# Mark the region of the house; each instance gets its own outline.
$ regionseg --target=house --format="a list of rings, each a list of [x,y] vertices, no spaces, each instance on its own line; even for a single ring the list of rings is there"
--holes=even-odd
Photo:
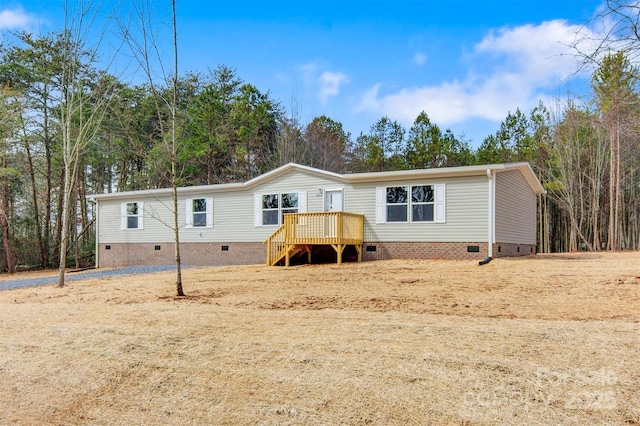
[[[269,244],[264,244],[290,217],[299,237],[315,223],[323,237],[335,237],[336,229],[330,227],[347,217],[356,220],[352,226],[358,239],[337,245],[326,239],[314,239],[310,245],[301,240],[287,248],[286,258],[305,248],[308,253],[322,249],[321,245],[328,242],[337,252],[364,260],[410,258],[481,259],[488,257],[531,255],[536,251],[536,215],[537,195],[544,191],[528,163],[514,163],[418,170],[341,174],[290,163],[243,183],[233,183],[178,188],[178,204],[181,258],[184,265],[224,265],[265,263]],[[171,188],[91,195],[96,208],[96,267],[150,264],[171,264],[174,260],[173,202]],[[276,263],[272,253],[268,263]],[[335,219],[321,218],[331,214]]]

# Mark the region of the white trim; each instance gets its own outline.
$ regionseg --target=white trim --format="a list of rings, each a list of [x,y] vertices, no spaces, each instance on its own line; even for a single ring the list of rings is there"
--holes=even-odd
[[[185,227],[188,228],[192,228],[193,226],[193,199],[186,199],[185,202]]]
[[[143,207],[144,203],[141,201],[130,201],[121,203],[121,230],[143,229]],[[129,217],[127,208],[128,204],[136,204],[138,212],[136,216],[138,219],[137,228],[128,228],[128,217]]]
[[[446,223],[446,189],[445,184],[435,184],[434,187],[434,223]]]
[[[403,184],[395,186],[403,186],[407,188],[407,201],[405,205],[407,206],[407,220],[400,222],[387,222],[387,215],[386,190],[391,186],[380,187],[376,187],[376,216],[375,218],[376,224],[384,224],[389,223],[398,224],[405,223],[410,224],[414,223],[418,224],[427,223],[446,223],[446,184],[432,184],[428,183],[418,184]],[[434,193],[434,199],[433,203],[418,203],[418,205],[427,204],[433,204],[433,220],[429,221],[417,221],[413,220],[412,206],[414,205],[410,200],[412,188],[422,185],[432,186]]]
[[[120,229],[122,230],[126,230],[128,229],[127,224],[128,224],[127,217],[127,202],[123,202],[122,204],[121,202],[121,224]]]
[[[386,187],[376,187],[376,224],[382,224],[386,223]]]
[[[99,252],[99,237],[100,231],[99,224],[100,224],[99,217],[99,210],[98,200],[93,199],[89,198],[89,200],[93,203],[95,210],[94,214],[95,216],[95,265],[94,265],[97,270],[99,267],[99,259],[100,261]]]
[[[487,169],[488,183],[489,187],[488,208],[488,257],[493,257],[493,243],[495,240],[495,182],[495,172],[490,169]]]
[[[136,228],[141,230],[144,229],[143,223],[144,211],[144,202],[140,201],[136,203],[138,204],[138,214],[138,216],[137,214],[138,220],[138,228]]]
[[[303,213],[307,212],[307,191],[291,191],[283,190],[281,191],[260,193],[258,194],[254,194],[254,227],[276,227],[282,225],[281,221],[283,208],[282,205],[282,194],[297,194],[298,198],[297,203],[298,203],[297,210],[298,213]],[[272,195],[275,194],[278,196],[278,224],[263,224],[263,218],[262,197],[265,195]],[[268,211],[275,211],[275,209],[271,209]]]
[[[345,191],[344,187],[329,187],[325,188],[322,188],[322,204],[323,212],[327,212],[326,195],[327,192],[341,192],[342,204],[340,212],[341,211],[345,211]]]
[[[301,213],[306,213],[307,211],[307,192],[305,191],[301,191],[303,192],[298,192],[298,212]]]
[[[254,226],[257,227],[262,226],[262,195],[260,194],[254,194]]]
[[[206,227],[209,228],[213,228],[213,198],[205,198],[206,206]]]

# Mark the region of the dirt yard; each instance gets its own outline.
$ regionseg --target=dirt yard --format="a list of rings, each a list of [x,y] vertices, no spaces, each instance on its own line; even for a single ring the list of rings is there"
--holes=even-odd
[[[497,259],[482,267],[471,261],[388,261],[326,265],[308,265],[289,268],[260,266],[185,269],[183,278],[187,298],[174,298],[174,273],[70,282],[65,288],[49,286],[0,291],[0,424],[30,425],[199,424],[447,424],[458,425],[529,424],[640,424],[640,253],[636,253],[539,255],[531,258]]]

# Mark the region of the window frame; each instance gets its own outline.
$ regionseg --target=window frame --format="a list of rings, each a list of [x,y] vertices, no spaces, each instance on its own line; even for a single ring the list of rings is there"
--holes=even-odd
[[[185,217],[185,224],[186,228],[195,228],[199,229],[206,228],[213,228],[213,198],[201,197],[197,198],[192,198],[186,199],[185,204],[186,208]],[[194,206],[195,202],[200,200],[204,200],[205,206],[205,211],[195,211]],[[204,214],[205,218],[205,224],[203,225],[196,224],[195,215],[197,214],[199,215]]]
[[[261,203],[260,207],[261,211],[261,226],[276,226],[280,225],[281,207],[281,193],[269,193],[261,195]],[[265,223],[265,213],[276,213],[276,223]],[[265,203],[269,202],[269,200],[266,200],[265,197],[276,197],[271,199],[272,203],[274,199],[277,207],[265,207]]]
[[[410,188],[410,205],[410,211],[411,223],[431,223],[435,222],[435,192],[436,192],[434,184],[421,184],[419,185],[411,185]],[[423,201],[415,202],[413,201],[414,195],[414,187],[431,187],[432,197],[432,201]],[[431,214],[432,218],[431,220],[416,220],[414,217],[414,206],[432,206]]]
[[[411,186],[407,185],[399,185],[395,186],[389,186],[385,187],[385,199],[386,221],[388,223],[406,223],[410,222],[409,217],[410,206],[409,199],[410,190]],[[404,202],[390,202],[389,199],[391,194],[390,194],[389,190],[395,188],[402,188],[404,191]],[[404,207],[404,212],[405,220],[390,220],[390,208],[400,208]],[[396,210],[402,210],[400,209],[393,209]]]
[[[143,221],[144,215],[144,203],[140,201],[121,202],[121,230],[129,231],[132,230],[139,230],[144,229],[144,225]],[[137,227],[129,227],[129,218],[137,218]],[[129,214],[129,205],[136,205],[137,213],[135,214]]]
[[[376,187],[376,224],[421,224],[446,223],[446,184],[442,183],[421,183],[410,183]],[[428,186],[432,187],[433,193],[433,201],[417,202],[413,202],[413,189],[422,186]],[[413,206],[433,205],[433,220],[414,220]],[[407,188],[407,193],[406,202],[402,203],[390,203],[388,199],[388,189],[402,187]],[[388,206],[406,206],[406,220],[401,221],[395,220],[389,220]]]
[[[302,213],[306,212],[306,192],[302,191],[281,191],[279,192],[267,192],[258,194],[254,194],[254,226],[259,227],[268,227],[281,226],[284,222],[284,214],[291,213]],[[264,196],[277,196],[277,207],[264,207]],[[278,219],[277,223],[264,223],[265,212],[277,212]],[[287,199],[286,195],[295,195],[297,207],[287,206],[283,206],[283,200]]]

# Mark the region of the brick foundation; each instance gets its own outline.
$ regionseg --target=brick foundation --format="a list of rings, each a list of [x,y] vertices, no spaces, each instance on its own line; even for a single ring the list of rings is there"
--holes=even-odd
[[[363,245],[363,260],[402,259],[444,259],[467,260],[483,259],[487,257],[487,244],[471,242],[467,243],[440,242],[365,242]]]
[[[469,242],[465,243],[441,242],[364,242],[362,252],[364,260],[403,259],[441,259],[464,260],[482,260],[488,256],[486,243]],[[180,244],[182,264],[194,266],[213,266],[259,264],[264,264],[266,257],[266,245],[259,243],[184,243]],[[99,244],[99,262],[101,267],[116,267],[134,265],[168,265],[174,263],[174,243],[129,243],[127,244]],[[503,243],[495,243],[493,249],[493,257],[525,256],[537,253],[534,245]],[[314,259],[325,261],[335,261],[335,251],[330,247],[316,246],[314,250]],[[355,250],[345,249],[344,261],[355,261]]]
[[[261,243],[181,243],[180,247],[182,264],[193,266],[212,266],[262,264],[266,261],[266,246]],[[115,267],[137,265],[169,265],[175,263],[174,243],[147,243],[99,244],[99,267]]]
[[[495,243],[493,249],[493,253],[494,257],[509,257],[526,256],[536,254],[536,245],[505,243]]]

